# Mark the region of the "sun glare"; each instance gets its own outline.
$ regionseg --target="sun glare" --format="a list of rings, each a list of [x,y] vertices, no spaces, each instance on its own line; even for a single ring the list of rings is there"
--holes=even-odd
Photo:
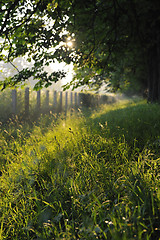
[[[72,47],[73,45],[74,44],[70,41],[68,41],[67,44],[68,47]]]

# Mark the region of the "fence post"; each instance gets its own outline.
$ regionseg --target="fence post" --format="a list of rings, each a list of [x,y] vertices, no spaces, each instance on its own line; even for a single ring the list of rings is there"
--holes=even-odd
[[[75,92],[75,108],[77,108],[77,92]]]
[[[62,102],[63,94],[61,90],[60,95],[59,108],[60,113],[62,110]]]
[[[70,97],[70,114],[72,117],[73,109],[73,92],[71,90]]]
[[[25,114],[28,115],[29,113],[29,88],[26,88],[25,91]]]
[[[49,106],[49,90],[46,90],[46,107],[48,110]]]
[[[101,105],[101,95],[99,93],[98,98],[98,106]]]
[[[70,103],[72,109],[73,106],[73,93],[71,91],[70,96]]]
[[[79,108],[80,106],[80,93],[77,93],[77,102]]]
[[[83,104],[82,105],[83,101],[83,93],[79,93],[79,103],[81,107]]]
[[[54,91],[53,102],[53,106],[56,110],[57,104],[57,91]]]
[[[68,92],[66,92],[65,97],[65,115],[67,115],[68,103]]]
[[[13,90],[12,91],[12,110],[13,114],[16,114],[17,112],[17,90],[15,89]]]
[[[37,91],[37,110],[40,110],[41,104],[41,91],[39,91],[41,90]]]

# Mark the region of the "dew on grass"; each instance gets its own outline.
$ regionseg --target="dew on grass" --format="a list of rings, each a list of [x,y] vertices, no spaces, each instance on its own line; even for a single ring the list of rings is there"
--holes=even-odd
[[[113,222],[111,221],[107,221],[106,219],[105,223],[109,225],[113,225]]]

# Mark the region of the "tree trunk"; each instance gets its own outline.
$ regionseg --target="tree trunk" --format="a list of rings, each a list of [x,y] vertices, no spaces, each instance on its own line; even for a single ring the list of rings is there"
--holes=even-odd
[[[152,41],[152,45],[149,49],[148,56],[148,101],[151,102],[159,102],[160,104],[160,33],[157,31],[153,40]]]

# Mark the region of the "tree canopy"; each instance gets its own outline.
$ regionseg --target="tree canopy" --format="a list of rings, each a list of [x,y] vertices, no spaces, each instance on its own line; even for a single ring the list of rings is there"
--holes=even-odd
[[[21,71],[17,70],[17,74],[3,83],[3,89],[7,86],[13,86],[26,80],[31,76],[39,81],[35,86],[36,89],[49,86],[66,75],[63,71],[55,71],[49,75],[44,70],[44,66],[48,65],[56,60],[68,63],[73,62],[76,74],[71,83],[66,88],[70,86],[77,87],[85,84],[97,88],[104,82],[114,91],[121,89],[127,89],[129,86],[137,91],[148,90],[148,99],[151,101],[160,101],[160,31],[159,27],[160,17],[160,4],[159,0],[112,0],[108,1],[104,0],[32,0],[1,0],[0,5],[1,9],[0,14],[0,60],[13,64],[13,60],[20,56],[25,56],[28,61],[34,60],[34,65],[30,68],[25,68]],[[66,44],[69,40],[73,44]]]

